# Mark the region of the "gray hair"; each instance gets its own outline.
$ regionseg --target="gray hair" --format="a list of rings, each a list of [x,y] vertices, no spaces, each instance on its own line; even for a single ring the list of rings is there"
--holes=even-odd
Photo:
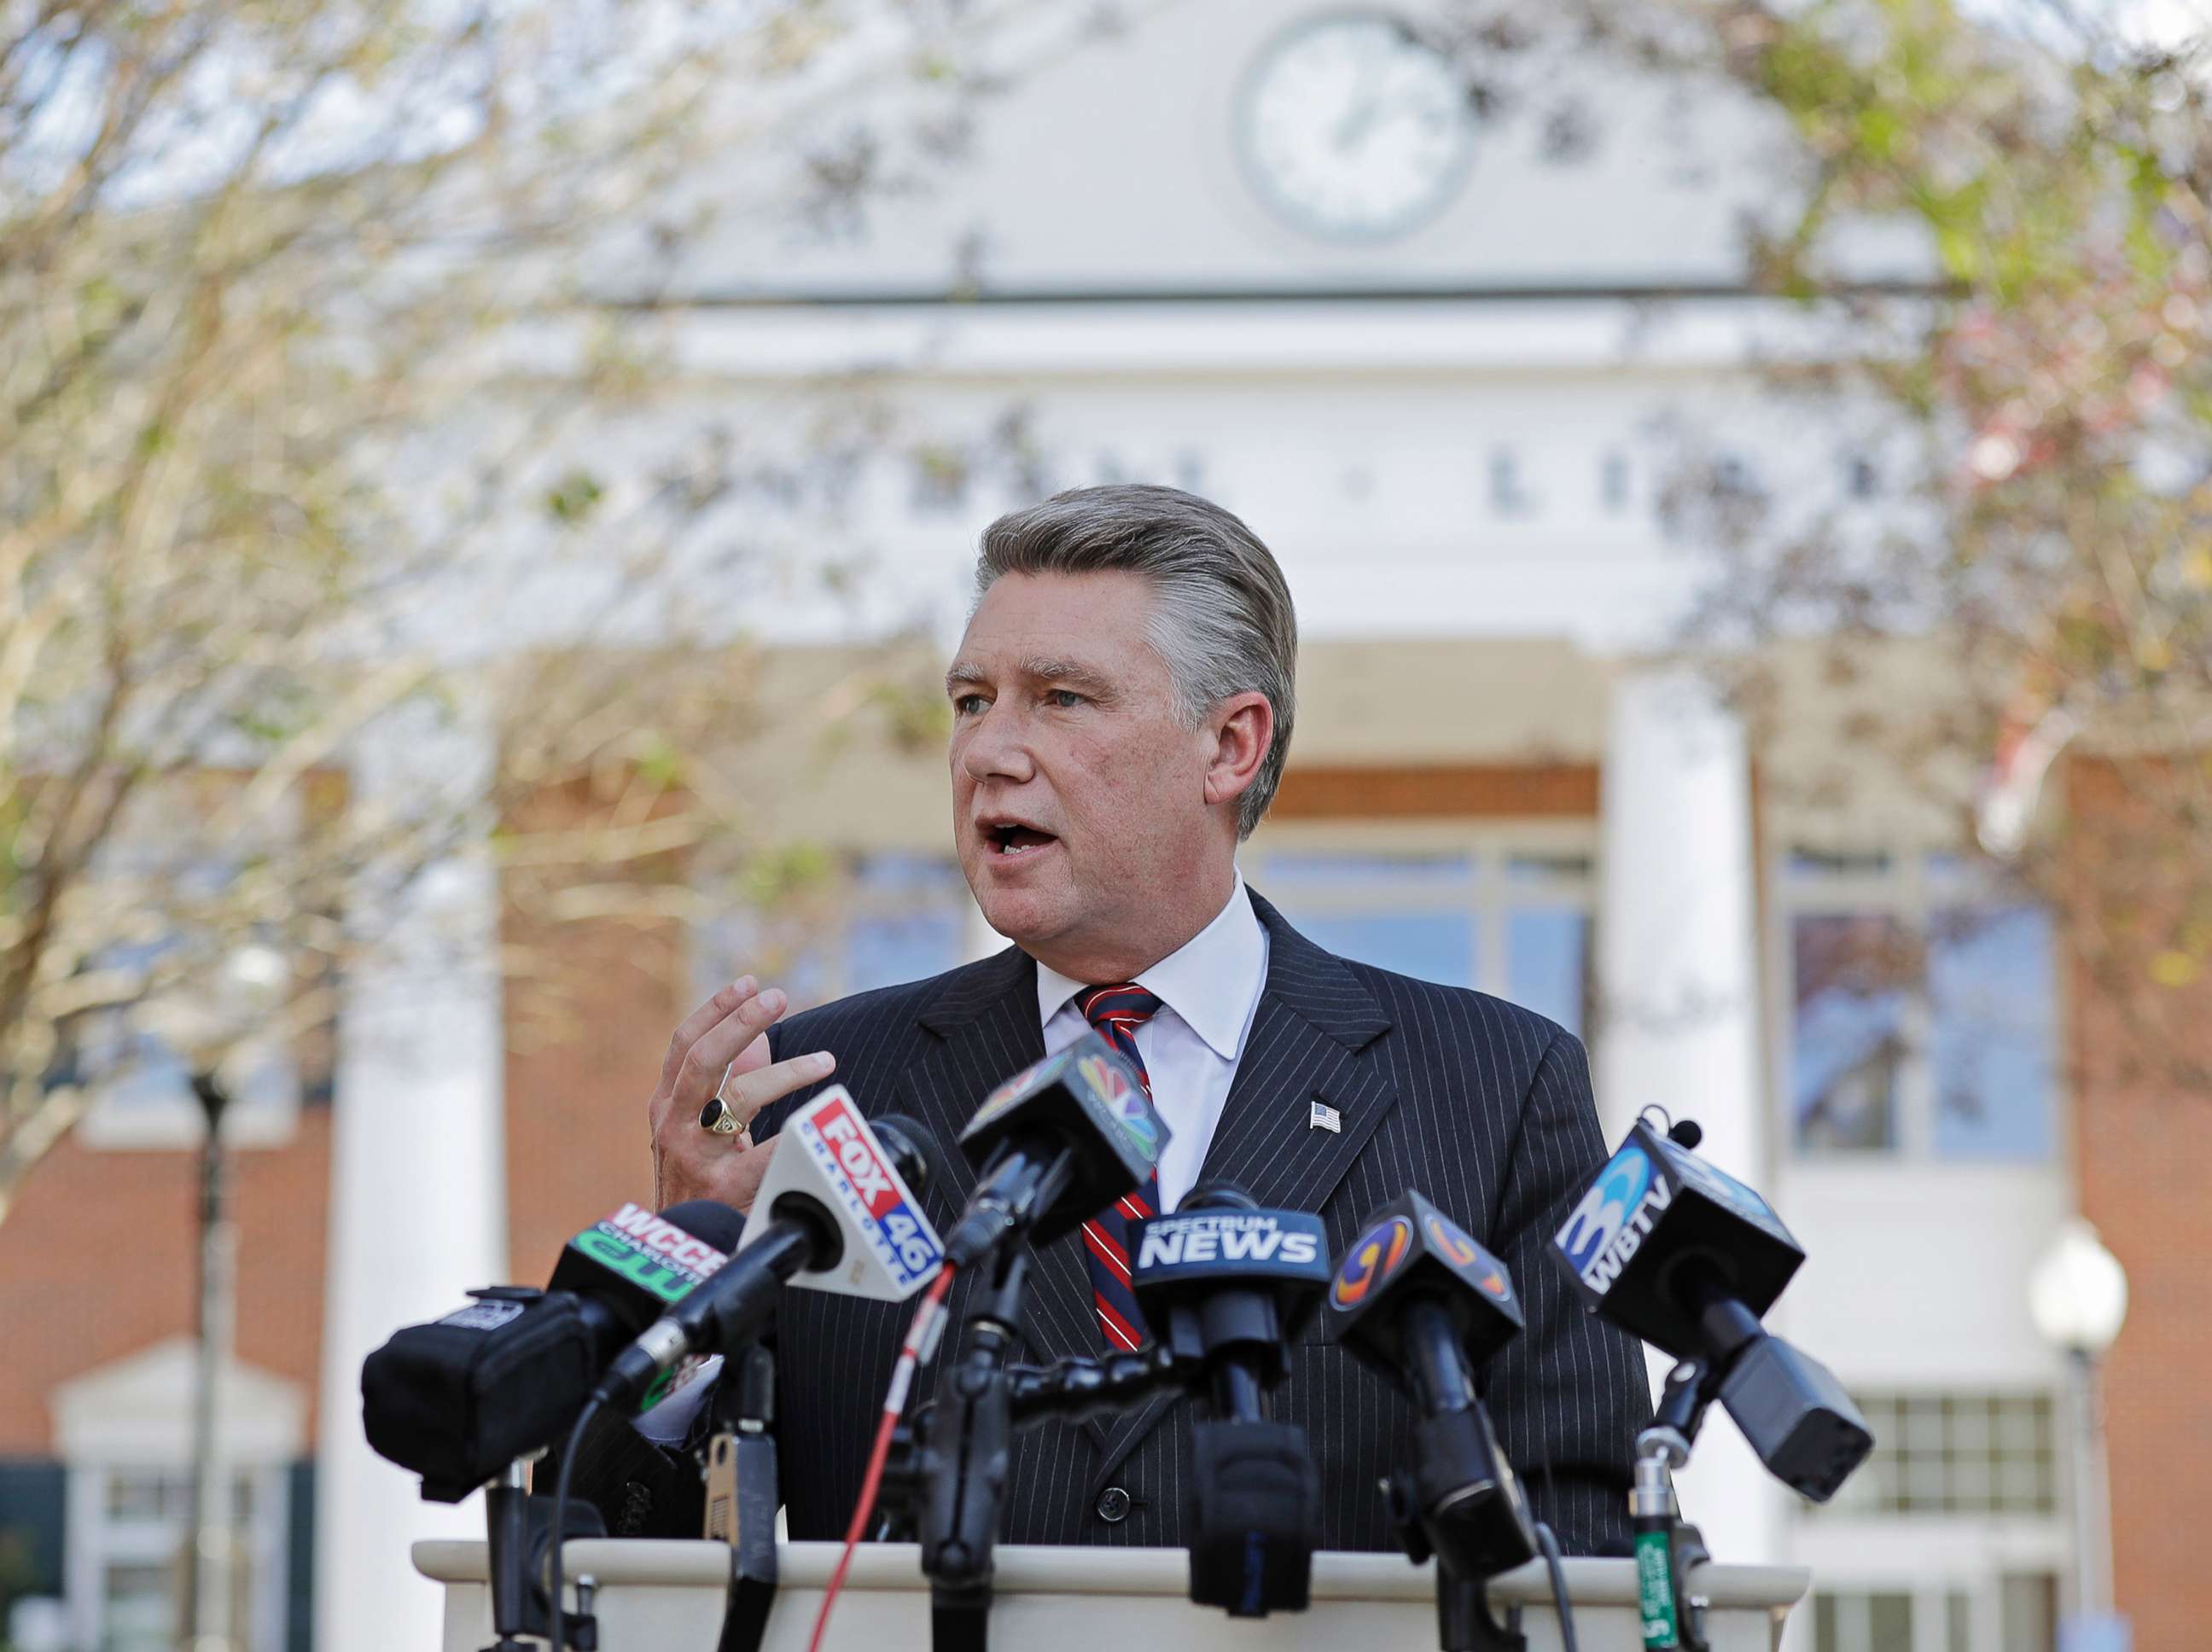
[[[1238,836],[1248,837],[1268,809],[1281,779],[1295,715],[1296,616],[1286,582],[1273,556],[1239,518],[1206,500],[1164,485],[1116,484],[1071,489],[997,519],[982,533],[976,570],[977,600],[1003,574],[1123,571],[1141,574],[1154,589],[1149,640],[1170,671],[1180,720],[1194,729],[1224,699],[1252,690],[1266,695],[1274,714],[1273,741],[1253,783],[1238,800]]]

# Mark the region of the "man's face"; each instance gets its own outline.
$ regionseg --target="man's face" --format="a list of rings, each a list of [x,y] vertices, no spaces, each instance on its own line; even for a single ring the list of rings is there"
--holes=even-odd
[[[991,586],[972,619],[946,682],[955,718],[950,754],[957,844],[968,883],[989,924],[1048,964],[1079,979],[1108,979],[1146,967],[1200,928],[1228,894],[1234,829],[1206,805],[1203,788],[1215,736],[1176,720],[1170,672],[1144,633],[1153,593],[1141,576],[1120,571],[1080,574],[1004,575]]]

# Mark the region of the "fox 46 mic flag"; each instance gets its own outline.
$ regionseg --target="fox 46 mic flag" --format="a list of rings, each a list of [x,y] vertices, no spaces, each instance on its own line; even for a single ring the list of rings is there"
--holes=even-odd
[[[794,1274],[787,1283],[794,1287],[892,1302],[903,1300],[934,1277],[943,1261],[943,1247],[915,1194],[844,1086],[829,1088],[785,1122],[777,1138],[780,1145],[753,1204],[738,1247],[740,1253],[772,1223],[801,1200],[828,1213],[845,1242],[831,1265]]]

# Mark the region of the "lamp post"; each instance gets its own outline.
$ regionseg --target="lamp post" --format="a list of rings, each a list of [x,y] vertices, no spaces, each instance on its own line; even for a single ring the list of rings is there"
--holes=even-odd
[[[2099,1379],[2101,1360],[2117,1337],[2126,1315],[2128,1291],[2125,1272],[2088,1222],[2078,1217],[2067,1221],[2032,1272],[2029,1284],[2029,1311],[2039,1334],[2067,1355],[2071,1379],[2071,1436],[2075,1564],[2070,1605],[2060,1625],[2059,1652],[2128,1652],[2132,1638],[2128,1620],[2114,1608],[2112,1520]]]
[[[266,1015],[280,998],[289,965],[276,948],[255,942],[233,951],[219,974],[220,1005],[189,1002],[168,1006],[168,1030],[179,1045],[194,1052],[193,1093],[205,1121],[198,1193],[197,1353],[192,1414],[192,1502],[191,1534],[185,1549],[180,1644],[190,1652],[235,1652],[237,1555],[234,1477],[227,1454],[218,1399],[235,1334],[237,1231],[229,1206],[229,1157],[222,1127],[234,1090],[213,1051],[235,1040],[244,1023]]]
[[[190,1652],[231,1652],[233,1550],[231,1492],[217,1407],[221,1376],[234,1339],[236,1236],[227,1206],[228,1163],[220,1129],[229,1092],[210,1071],[195,1074],[191,1084],[206,1121],[199,1178],[198,1345],[192,1424],[192,1531],[186,1552],[185,1617]]]

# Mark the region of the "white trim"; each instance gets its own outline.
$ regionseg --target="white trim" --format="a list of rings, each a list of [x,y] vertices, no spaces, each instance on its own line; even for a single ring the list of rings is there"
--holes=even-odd
[[[100,1647],[106,1631],[106,1574],[114,1564],[164,1564],[185,1538],[185,1515],[173,1524],[113,1521],[106,1513],[112,1485],[121,1474],[188,1476],[196,1345],[188,1338],[170,1338],[58,1385],[47,1396],[55,1420],[55,1449],[67,1467],[65,1590],[72,1636],[80,1646]],[[305,1385],[233,1359],[219,1376],[217,1408],[223,1423],[225,1455],[234,1474],[252,1479],[254,1512],[247,1539],[254,1585],[250,1652],[282,1652],[289,1591],[289,1467],[307,1452]]]
[[[172,1564],[189,1536],[189,1517],[145,1522],[115,1521],[106,1514],[112,1489],[118,1477],[133,1474],[178,1474],[175,1464],[100,1461],[69,1463],[66,1497],[66,1609],[74,1643],[87,1648],[104,1646],[109,1626],[106,1579],[114,1566]],[[251,1484],[253,1512],[245,1534],[252,1594],[248,1626],[250,1643],[239,1652],[282,1652],[285,1647],[289,1583],[289,1464],[233,1464],[233,1475]]]
[[[55,1386],[49,1394],[57,1454],[72,1463],[93,1461],[179,1467],[191,1461],[191,1413],[196,1356],[194,1340],[175,1336]],[[307,1453],[307,1395],[305,1385],[232,1358],[218,1378],[217,1410],[223,1421],[225,1454],[233,1463],[251,1466],[288,1463]]]

